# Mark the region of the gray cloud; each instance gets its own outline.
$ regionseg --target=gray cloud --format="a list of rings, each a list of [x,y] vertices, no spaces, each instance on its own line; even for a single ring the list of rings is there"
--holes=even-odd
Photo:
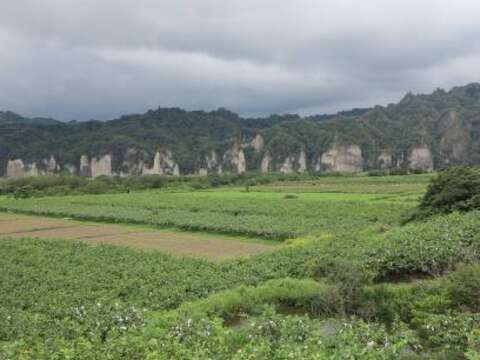
[[[480,54],[480,3],[474,0],[442,0],[404,1],[308,0],[291,1],[255,0],[178,0],[174,1],[142,0],[131,1],[123,0],[17,0],[1,2],[0,8],[0,107],[28,115],[52,116],[64,119],[112,118],[123,113],[139,112],[159,106],[177,106],[189,109],[212,109],[222,106],[244,114],[267,114],[275,112],[326,112],[395,101],[407,91],[428,92],[438,87],[448,87],[479,80]]]

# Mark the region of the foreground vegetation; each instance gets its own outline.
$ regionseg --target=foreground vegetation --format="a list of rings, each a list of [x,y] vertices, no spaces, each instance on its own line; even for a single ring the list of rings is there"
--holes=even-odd
[[[310,235],[291,240],[275,252],[217,263],[185,258],[175,258],[159,253],[144,253],[114,246],[95,246],[58,240],[1,240],[0,268],[9,270],[0,272],[0,346],[0,358],[49,359],[169,359],[174,358],[199,359],[478,359],[480,355],[480,264],[480,213],[475,210],[460,212],[455,209],[401,225],[404,215],[415,207],[417,194],[300,194],[286,199],[283,193],[236,192],[231,189],[211,192],[117,194],[0,201],[1,206],[9,207],[16,202],[18,211],[29,211],[42,208],[55,211],[56,203],[70,204],[78,199],[85,209],[103,204],[105,214],[107,208],[130,207],[139,211],[155,204],[192,210],[192,201],[200,210],[190,212],[193,219],[196,213],[221,214],[233,209],[233,204],[247,213],[255,211],[256,216],[271,213],[272,222],[285,222],[295,230],[295,222],[288,223],[287,214],[308,225],[309,211],[316,216],[322,225],[312,229]],[[245,223],[245,228],[255,228],[254,221]],[[207,224],[213,217],[204,217]]]

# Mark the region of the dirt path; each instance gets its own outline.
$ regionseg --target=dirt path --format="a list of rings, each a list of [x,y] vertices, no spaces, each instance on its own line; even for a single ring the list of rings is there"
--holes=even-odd
[[[0,213],[0,238],[20,238],[25,237],[79,240],[87,242],[128,246],[144,249],[153,249],[163,251],[174,255],[199,257],[211,260],[221,260],[234,257],[252,255],[273,250],[278,246],[268,243],[263,243],[226,236],[210,234],[148,229],[119,225],[83,223],[78,221],[5,213]]]

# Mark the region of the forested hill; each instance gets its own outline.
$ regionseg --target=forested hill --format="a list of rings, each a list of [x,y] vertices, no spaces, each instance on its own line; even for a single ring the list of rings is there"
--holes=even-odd
[[[199,111],[186,111],[176,108],[161,108],[141,114],[127,115],[110,121],[66,122],[43,118],[30,119],[10,112],[0,112],[0,175],[12,177],[32,176],[54,173],[68,172],[84,176],[143,174],[203,174],[223,172],[266,171],[359,171],[368,169],[391,168],[433,169],[455,164],[480,164],[480,84],[473,83],[466,86],[453,88],[449,92],[440,89],[428,95],[407,94],[399,103],[367,109],[356,109],[336,114],[302,117],[295,115],[274,115],[264,118],[245,118],[224,109],[209,112]]]

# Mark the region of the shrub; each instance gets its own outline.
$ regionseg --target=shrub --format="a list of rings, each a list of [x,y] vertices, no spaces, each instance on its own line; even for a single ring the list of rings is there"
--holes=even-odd
[[[366,265],[376,273],[377,279],[383,279],[402,278],[415,276],[438,275],[455,268],[457,264],[462,262],[469,263],[480,260],[480,213],[476,212],[465,214],[453,213],[453,214],[437,216],[424,223],[413,223],[387,232],[379,238],[378,245],[366,250],[364,257],[366,261]]]
[[[372,274],[355,263],[351,261],[342,259],[326,259],[319,262],[315,262],[309,265],[309,272],[313,277],[326,281],[330,286],[329,290],[321,300],[323,306],[318,308],[323,312],[328,312],[334,314],[355,314],[363,300],[363,290],[365,286],[371,284],[373,278]]]
[[[228,290],[217,292],[204,299],[189,303],[185,303],[174,311],[179,314],[183,314],[190,316],[195,314],[224,317],[233,317],[240,313],[244,313],[252,311],[256,306],[267,303],[270,304],[287,304],[299,307],[307,307],[311,306],[313,302],[318,303],[317,298],[325,296],[329,289],[327,285],[310,280],[299,280],[288,278],[271,280],[263,283],[256,287],[246,286],[242,286]]]
[[[473,312],[480,312],[480,264],[474,264],[476,265],[464,266],[450,276],[449,280],[450,284],[449,283],[448,291],[454,305],[463,308],[467,308]]]
[[[412,217],[412,219],[422,219],[432,215],[442,213],[444,214],[456,211],[468,211],[480,209],[480,167],[452,167],[440,173],[437,177],[433,178],[417,210]]]
[[[418,312],[413,322],[417,330],[418,335],[426,347],[434,349],[443,349],[456,352],[462,352],[468,347],[468,337],[469,333],[478,328],[478,315],[463,313],[459,313],[431,314]]]
[[[16,189],[13,195],[15,199],[22,199],[29,198],[33,196],[35,191],[33,187],[29,185],[26,185]]]
[[[389,175],[389,171],[387,170],[372,170],[368,172],[368,176],[385,176]]]

